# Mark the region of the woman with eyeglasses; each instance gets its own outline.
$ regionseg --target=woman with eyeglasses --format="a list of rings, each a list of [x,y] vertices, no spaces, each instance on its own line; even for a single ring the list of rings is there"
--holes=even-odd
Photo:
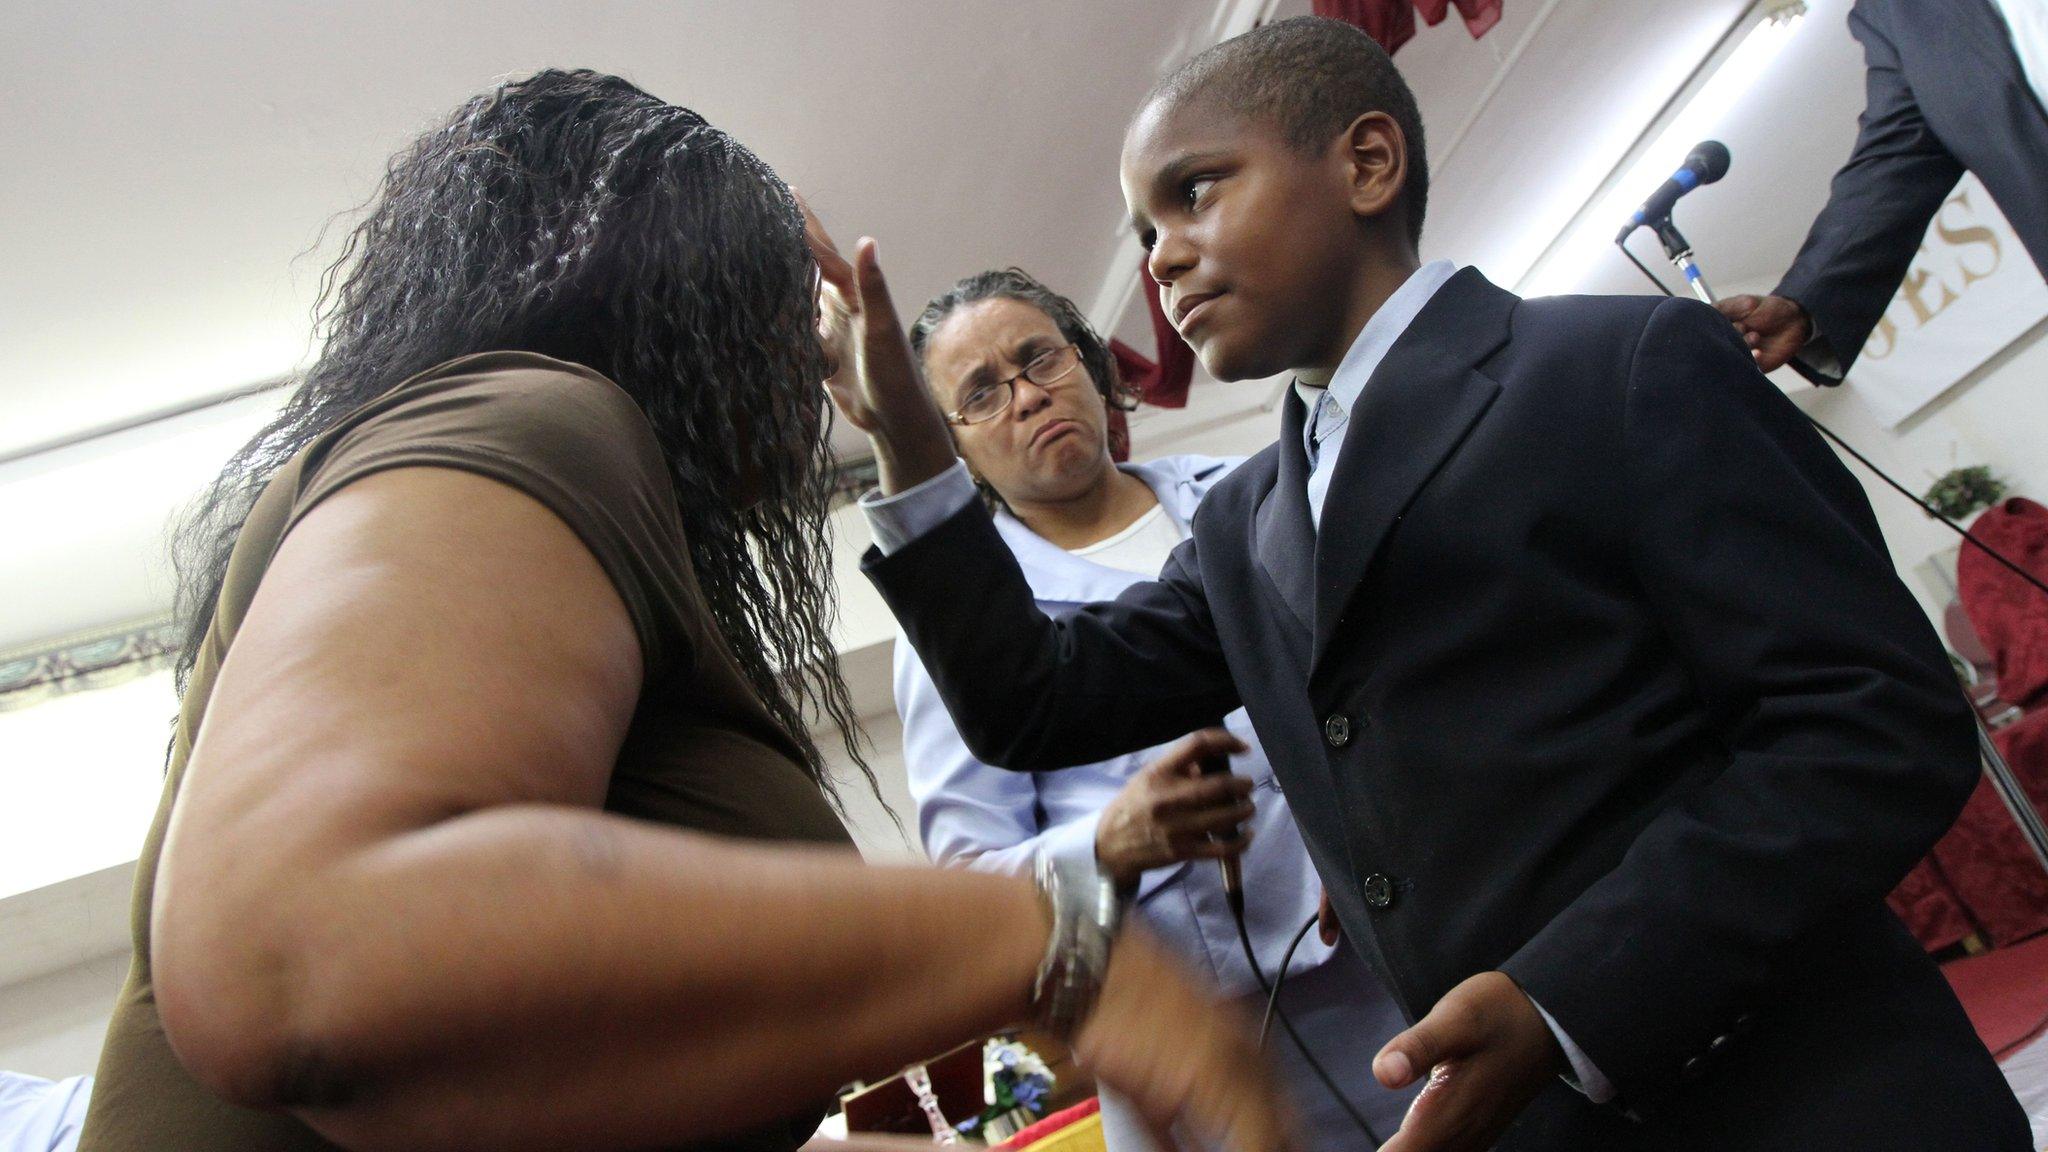
[[[1091,860],[1113,879],[1139,918],[1195,965],[1263,1014],[1266,1001],[1245,958],[1214,858],[1241,857],[1249,941],[1268,979],[1278,974],[1290,945],[1317,915],[1321,883],[1243,710],[1171,746],[1056,772],[1016,774],[981,762],[968,750],[910,644],[897,644],[895,687],[910,781],[925,849],[940,864],[993,873],[1027,873],[1049,858]],[[1155,576],[1189,530],[1198,502],[1239,461],[1184,454],[1120,467],[1111,457],[1110,412],[1132,406],[1105,343],[1070,301],[1016,268],[970,275],[930,302],[909,330],[911,342],[963,458],[1046,612],[1113,598],[1132,583]],[[1367,1072],[1374,1054],[1404,1023],[1384,985],[1331,928],[1301,941],[1286,968],[1280,1003],[1318,1060],[1348,1096],[1349,1113],[1276,1023],[1266,1050],[1302,1120],[1306,1148],[1361,1148],[1361,1124],[1382,1137],[1393,1134],[1413,1092],[1387,1092]],[[1103,1092],[1103,1113],[1110,1152],[1147,1148],[1145,1129],[1114,1091]],[[813,242],[828,280],[852,274],[814,226]],[[1229,754],[1231,774],[1204,775],[1202,761]]]

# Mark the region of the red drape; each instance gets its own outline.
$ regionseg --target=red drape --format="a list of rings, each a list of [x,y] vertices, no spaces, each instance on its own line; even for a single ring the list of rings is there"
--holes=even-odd
[[[1961,601],[1979,635],[1995,660],[2000,697],[2030,712],[2048,709],[2048,596],[2023,581],[1983,551],[1967,543],[1962,546],[1958,562],[1958,582]],[[1972,533],[2025,570],[2039,577],[2048,577],[2048,507],[2029,499],[2014,497],[1984,512],[1971,526]]]
[[[1958,558],[1958,587],[1964,609],[1995,661],[1999,699],[2022,708],[2024,717],[1994,732],[1993,739],[2037,810],[2048,813],[2048,595],[2029,585],[1981,550],[1965,543]],[[1936,847],[1936,855],[1994,944],[2005,944],[2048,930],[2048,878],[2032,857],[2004,805],[1982,784],[1948,837]],[[2012,498],[1986,511],[1970,526],[1976,536],[2032,574],[2048,576],[2048,507],[2024,498]]]
[[[2048,930],[2048,878],[2033,857],[2006,807],[1988,783],[1981,781],[1953,827],[1891,895],[1891,905],[1928,949],[1938,950],[1974,931],[1996,948]],[[2022,718],[1995,731],[1992,738],[2036,808],[2048,814],[2048,599],[1979,549],[1965,543],[1958,561],[1959,598],[1971,624],[1995,662],[1998,700],[2022,708]],[[1986,511],[1971,527],[1974,534],[2030,572],[2048,575],[2048,507],[2016,497]]]
[[[1148,358],[1121,340],[1112,339],[1109,346],[1124,382],[1135,392],[1141,402],[1159,407],[1178,408],[1186,405],[1196,357],[1166,317],[1159,298],[1158,286],[1146,267],[1140,266],[1140,275],[1155,343],[1156,359]],[[1112,455],[1119,461],[1129,459],[1128,424],[1122,412],[1111,412],[1110,433]]]
[[[1313,0],[1313,12],[1317,15],[1343,20],[1362,28],[1391,55],[1415,35],[1417,12],[1431,27],[1441,23],[1454,5],[1472,35],[1478,38],[1500,21],[1502,0]]]

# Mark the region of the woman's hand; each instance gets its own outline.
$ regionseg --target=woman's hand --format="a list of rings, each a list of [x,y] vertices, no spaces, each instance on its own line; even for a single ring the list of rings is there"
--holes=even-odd
[[[1177,1126],[1206,1146],[1240,1152],[1284,1152],[1297,1146],[1279,1091],[1257,1049],[1251,1025],[1238,1008],[1198,983],[1139,927],[1128,925],[1119,939],[1097,1007],[1075,1041],[1074,1053],[1100,1080],[1128,1098],[1148,1124],[1160,1149],[1177,1147],[1169,1131]]]
[[[1104,809],[1097,824],[1095,849],[1098,863],[1123,890],[1135,887],[1144,871],[1191,859],[1231,857],[1242,853],[1250,836],[1239,827],[1256,813],[1250,798],[1253,782],[1229,772],[1203,776],[1202,764],[1207,759],[1244,751],[1246,746],[1223,728],[1210,728],[1190,734],[1136,774]]]
[[[852,261],[846,260],[809,206],[804,205],[807,239],[820,268],[820,336],[834,359],[834,371],[824,385],[834,404],[854,426],[867,433],[875,450],[883,492],[896,493],[941,473],[953,465],[956,455],[946,423],[925,384],[891,299],[872,238],[862,238]]]

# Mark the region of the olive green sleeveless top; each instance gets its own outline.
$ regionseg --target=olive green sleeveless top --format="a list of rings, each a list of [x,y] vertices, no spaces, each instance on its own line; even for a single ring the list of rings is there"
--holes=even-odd
[[[213,620],[183,698],[162,799],[139,858],[132,910],[134,962],[111,1020],[81,1145],[82,1152],[249,1152],[333,1147],[291,1116],[239,1108],[214,1096],[189,1077],[166,1042],[156,1008],[150,964],[150,914],[164,836],[217,673],[276,550],[296,522],[326,497],[361,478],[396,467],[436,466],[478,473],[531,495],[569,524],[598,560],[624,602],[642,647],[645,676],[637,710],[617,760],[605,807],[610,811],[688,829],[744,838],[851,844],[848,834],[726,649],[695,579],[668,471],[651,427],[631,397],[594,371],[533,354],[504,352],[465,356],[413,377],[348,416],[278,471],[254,505],[235,546]],[[701,1147],[792,1150],[816,1128],[816,1111],[744,1137]]]

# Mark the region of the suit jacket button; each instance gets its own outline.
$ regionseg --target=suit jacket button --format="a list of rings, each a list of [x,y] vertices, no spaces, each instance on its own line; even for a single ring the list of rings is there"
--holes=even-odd
[[[1724,1033],[1713,1038],[1709,1045],[1709,1055],[1719,1055],[1733,1040],[1733,1035]]]
[[[1362,894],[1369,905],[1376,909],[1384,909],[1390,906],[1393,901],[1393,885],[1391,879],[1384,874],[1374,873],[1365,878],[1362,884]]]
[[[1350,743],[1352,736],[1352,725],[1350,719],[1342,713],[1333,713],[1325,721],[1323,727],[1326,741],[1332,748],[1343,748]]]
[[[1694,1056],[1686,1061],[1681,1069],[1681,1078],[1689,1083],[1699,1080],[1706,1072],[1706,1060],[1700,1056]]]

